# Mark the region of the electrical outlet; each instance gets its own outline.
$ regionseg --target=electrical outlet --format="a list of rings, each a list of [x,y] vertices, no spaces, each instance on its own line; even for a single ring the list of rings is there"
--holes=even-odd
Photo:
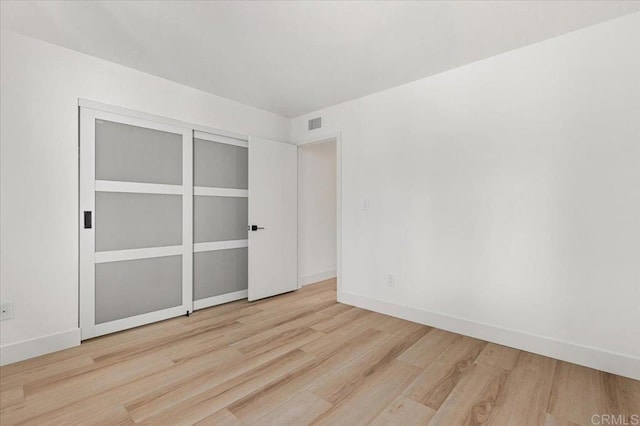
[[[0,307],[0,320],[7,320],[13,318],[13,310],[12,303],[3,303]]]
[[[368,211],[370,207],[370,204],[369,199],[364,199],[362,205],[362,210],[364,211]]]
[[[394,275],[390,274],[386,276],[386,285],[389,287],[394,288],[395,286],[395,279]]]

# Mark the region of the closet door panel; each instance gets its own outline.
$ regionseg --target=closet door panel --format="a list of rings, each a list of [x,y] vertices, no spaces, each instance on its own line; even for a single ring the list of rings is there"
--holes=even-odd
[[[80,108],[80,324],[82,340],[182,315],[193,310],[193,130],[174,124],[170,120],[125,110],[118,112],[103,110],[101,105]]]
[[[197,300],[226,294],[236,292],[247,289],[248,277],[248,248],[233,249],[219,250],[194,253],[194,299]]]
[[[194,286],[193,290],[194,310],[243,298],[247,296],[248,269],[248,146],[246,141],[225,136],[194,132],[194,194],[193,204],[194,222]]]
[[[95,148],[96,152],[95,173],[96,180],[102,180],[181,185],[183,176],[182,171],[182,135],[143,127],[103,120],[96,120],[95,127]]]
[[[123,261],[96,264],[95,287],[96,291],[95,318],[96,324],[100,324],[147,313],[182,305],[182,255]]]
[[[248,189],[248,148],[198,139],[194,139],[194,186],[198,186],[239,189]]]
[[[243,197],[194,196],[194,243],[209,242],[214,242],[232,240],[243,240],[248,238],[248,233],[247,229],[248,221],[248,199]]]
[[[105,251],[182,245],[182,196],[178,195],[105,192],[96,192],[96,251]]]

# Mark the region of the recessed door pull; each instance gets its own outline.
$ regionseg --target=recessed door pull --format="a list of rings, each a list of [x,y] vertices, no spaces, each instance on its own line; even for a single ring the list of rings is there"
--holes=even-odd
[[[84,229],[91,229],[92,227],[92,212],[90,211],[84,211]]]

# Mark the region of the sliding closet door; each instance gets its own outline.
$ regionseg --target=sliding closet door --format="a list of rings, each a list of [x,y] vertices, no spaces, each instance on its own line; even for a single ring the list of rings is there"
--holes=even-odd
[[[182,128],[81,107],[80,150],[80,325],[83,339],[117,331],[184,314],[192,310],[193,247],[192,206],[193,185],[192,176],[192,135],[190,129]]]
[[[193,160],[194,171],[193,224],[194,233],[193,286],[194,309],[199,309],[247,297],[248,265],[248,141],[195,131],[194,135]]]

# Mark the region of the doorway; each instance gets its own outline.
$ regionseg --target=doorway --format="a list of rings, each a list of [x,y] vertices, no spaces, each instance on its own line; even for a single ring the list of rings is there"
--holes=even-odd
[[[339,194],[340,190],[339,179],[339,136],[322,139],[299,144],[298,154],[298,288],[314,283],[339,277]]]

